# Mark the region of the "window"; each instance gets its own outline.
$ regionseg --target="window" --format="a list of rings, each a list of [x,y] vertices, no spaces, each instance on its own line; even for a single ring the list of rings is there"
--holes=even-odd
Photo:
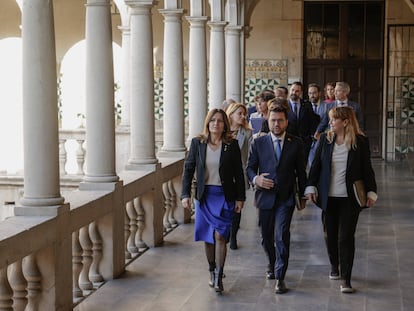
[[[339,2],[335,3],[317,2],[305,2],[305,17],[304,21],[305,29],[305,39],[306,53],[305,58],[309,60],[312,59],[357,59],[362,60],[373,59],[377,60],[382,58],[383,26],[383,6],[382,2],[376,1],[368,1],[364,2]]]

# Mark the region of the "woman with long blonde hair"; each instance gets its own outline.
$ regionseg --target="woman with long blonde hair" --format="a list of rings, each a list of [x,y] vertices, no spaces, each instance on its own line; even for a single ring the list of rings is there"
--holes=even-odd
[[[322,209],[322,219],[326,245],[331,267],[329,276],[331,280],[343,279],[340,289],[342,293],[353,293],[354,289],[351,285],[351,276],[355,251],[355,232],[360,211],[365,207],[372,207],[377,200],[375,174],[371,165],[369,141],[360,129],[353,108],[346,106],[332,108],[329,112],[330,129],[326,134],[322,134],[310,171],[305,195]],[[366,202],[362,202],[359,194],[360,190],[366,198]]]
[[[245,173],[250,146],[252,139],[253,133],[247,120],[247,110],[246,106],[240,103],[233,103],[229,105],[226,111],[229,119],[230,128],[233,138],[237,139],[240,148],[241,154],[241,159],[244,172]],[[235,213],[233,216],[231,232],[230,233],[230,249],[238,249],[237,239],[237,235],[240,225],[241,213]],[[245,174],[245,184],[246,190],[249,186],[248,180]]]

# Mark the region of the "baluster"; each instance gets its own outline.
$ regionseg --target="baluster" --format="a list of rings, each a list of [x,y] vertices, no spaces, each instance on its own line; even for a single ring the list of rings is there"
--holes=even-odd
[[[103,243],[102,238],[99,232],[98,227],[96,222],[92,222],[89,226],[89,234],[93,244],[92,248],[93,254],[93,259],[92,264],[90,268],[90,280],[95,283],[103,282],[104,280],[102,276],[99,271],[99,265],[102,259],[103,255],[102,251],[103,247]]]
[[[78,175],[84,175],[84,171],[83,168],[85,160],[85,150],[83,147],[84,139],[77,139],[78,147],[76,151],[76,155],[77,163],[78,167],[77,172]]]
[[[79,232],[79,241],[81,246],[83,250],[82,257],[82,268],[79,279],[79,285],[81,289],[85,291],[89,291],[93,289],[93,285],[89,278],[89,270],[92,263],[92,242],[90,239],[89,234],[88,225],[81,228]]]
[[[7,266],[1,269],[0,270],[0,310],[8,310],[13,311],[13,298],[12,300],[13,295],[13,291],[9,283],[7,275]]]
[[[82,249],[79,240],[79,231],[76,231],[72,233],[72,249],[73,281],[73,296],[74,298],[83,297],[83,293],[79,286],[79,276],[81,272],[82,268]]]
[[[130,235],[128,239],[127,247],[129,252],[132,253],[138,253],[138,249],[135,243],[135,237],[137,230],[137,214],[134,208],[132,200],[126,203],[126,209],[129,219]]]
[[[178,223],[174,217],[174,212],[177,206],[177,204],[176,200],[177,196],[174,188],[173,181],[171,180],[169,181],[168,182],[168,187],[170,195],[170,206],[171,204],[170,212],[168,215],[168,220],[172,227],[176,227],[178,224]]]
[[[28,301],[27,305],[25,310],[29,311],[37,311],[38,309],[39,302],[41,291],[41,280],[42,278],[36,262],[36,258],[34,254],[31,254],[24,258],[23,263],[23,273],[27,281]]]
[[[125,259],[131,259],[131,254],[128,250],[128,240],[131,234],[130,232],[129,223],[130,221],[128,216],[126,212],[125,214],[124,229],[125,247]]]
[[[65,143],[66,145],[66,139],[59,139],[59,160],[60,172],[60,176],[63,176],[67,174],[65,167],[66,167],[67,159],[67,153]]]
[[[135,243],[137,246],[139,250],[143,250],[147,248],[148,247],[142,239],[143,233],[143,231],[145,227],[145,212],[143,206],[142,208],[141,199],[138,197],[134,199],[134,204],[137,214],[137,223],[138,229],[136,233],[135,239]]]
[[[18,311],[23,311],[28,303],[27,298],[27,292],[26,288],[27,286],[27,282],[23,274],[22,265],[22,261],[21,259],[10,265],[9,274],[10,284],[14,292],[13,301],[14,299],[13,310]]]
[[[164,183],[163,183],[162,187],[164,198],[164,205],[165,211],[163,217],[163,221],[164,233],[168,232],[171,229],[171,225],[168,220],[168,214],[170,213],[171,209],[170,195],[168,187],[168,182]]]

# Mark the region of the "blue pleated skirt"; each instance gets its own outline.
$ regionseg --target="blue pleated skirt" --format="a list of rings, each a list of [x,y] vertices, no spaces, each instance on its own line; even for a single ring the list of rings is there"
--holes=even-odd
[[[214,242],[214,231],[216,231],[228,241],[229,237],[233,214],[234,214],[235,202],[227,202],[225,199],[223,188],[222,186],[210,186],[205,186],[204,196],[202,201],[195,200],[195,233],[194,231],[195,241],[202,241],[213,244]]]

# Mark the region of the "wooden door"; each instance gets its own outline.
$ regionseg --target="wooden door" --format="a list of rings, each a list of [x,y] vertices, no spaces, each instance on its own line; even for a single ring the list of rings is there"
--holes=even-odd
[[[351,87],[350,99],[360,103],[363,116],[363,130],[370,140],[371,152],[373,157],[381,157],[382,143],[383,67],[383,53],[384,1],[344,2],[305,2],[304,43],[305,49],[303,65],[304,81],[305,86],[311,83],[316,83],[323,87],[326,82],[346,81]]]

